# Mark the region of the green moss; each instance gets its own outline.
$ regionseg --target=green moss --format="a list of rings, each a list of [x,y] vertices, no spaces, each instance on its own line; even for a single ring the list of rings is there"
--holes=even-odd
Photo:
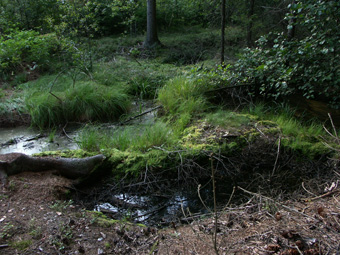
[[[240,128],[244,126],[248,126],[252,122],[253,116],[249,114],[242,114],[235,112],[220,110],[218,111],[213,113],[207,114],[206,119],[207,122],[212,125],[217,126],[228,129],[236,129]]]
[[[120,220],[116,220],[110,219],[105,215],[101,212],[95,211],[88,211],[89,214],[91,218],[91,223],[95,224],[101,227],[107,227],[107,228],[112,226],[118,223],[119,221]]]
[[[10,246],[16,249],[23,251],[27,249],[32,244],[32,240],[20,240],[22,241],[18,241],[9,243]]]
[[[310,159],[312,159],[322,155],[326,155],[331,153],[331,150],[321,142],[309,141],[303,138],[299,137],[287,137],[283,139],[282,138],[281,144],[286,148],[293,151],[294,152],[298,155],[301,155]]]
[[[115,176],[119,176],[120,174],[131,173],[137,176],[142,169],[144,172],[146,165],[150,170],[157,168],[163,168],[167,165],[173,164],[167,159],[168,153],[164,151],[155,149],[147,151],[146,153],[135,151],[125,151],[123,152],[113,148],[110,152],[110,155],[108,159],[112,168],[112,171]]]
[[[33,156],[46,157],[50,156],[51,157],[56,157],[75,158],[82,158],[94,156],[99,154],[96,152],[90,152],[80,149],[76,150],[71,150],[53,151],[47,151],[39,153],[33,154]]]

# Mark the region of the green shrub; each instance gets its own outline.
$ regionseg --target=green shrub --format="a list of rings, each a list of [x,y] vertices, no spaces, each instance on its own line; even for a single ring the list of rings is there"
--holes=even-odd
[[[16,31],[5,37],[6,36],[0,37],[0,78],[4,78],[13,72],[16,73],[23,70],[32,71],[37,68],[42,69],[48,68],[49,61],[53,60],[53,55],[58,49],[60,43],[54,34],[41,35],[37,32],[33,31]]]
[[[234,78],[238,78],[240,82],[251,84],[251,89],[255,95],[260,95],[266,98],[274,98],[285,97],[291,94],[301,94],[306,98],[320,98],[329,101],[334,108],[339,108],[340,96],[340,53],[339,55],[340,42],[338,36],[338,26],[337,21],[340,14],[340,1],[325,1],[309,0],[307,1],[296,1],[296,4],[291,5],[291,14],[287,15],[287,19],[295,19],[295,25],[301,32],[298,38],[294,38],[290,41],[283,33],[279,34],[266,36],[259,39],[257,47],[253,49],[247,49],[240,60],[235,66]],[[292,28],[290,24],[288,28]]]
[[[88,54],[84,51],[72,41],[64,38],[62,39],[58,38],[55,34],[49,34],[41,35],[35,31],[18,31],[16,30],[9,35],[0,37],[0,80],[11,81],[16,85],[26,82],[30,76],[34,77],[41,73],[49,71],[54,72],[62,70],[69,72],[75,68],[76,68],[83,72],[88,72]]]

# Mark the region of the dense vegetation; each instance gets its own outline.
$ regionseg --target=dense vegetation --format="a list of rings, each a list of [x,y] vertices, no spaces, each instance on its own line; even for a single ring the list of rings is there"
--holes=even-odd
[[[75,158],[103,154],[106,158],[87,176],[72,183],[50,173],[15,177],[0,196],[1,204],[7,205],[0,209],[6,216],[1,216],[0,249],[9,253],[45,253],[142,254],[162,254],[161,244],[173,238],[166,249],[168,254],[187,253],[210,254],[214,248],[216,254],[243,253],[244,247],[253,253],[288,254],[329,254],[339,249],[338,197],[340,141],[339,135],[340,109],[340,0],[334,0],[119,0],[0,0],[0,127],[25,125],[43,134],[25,141],[30,141],[45,135],[44,140],[59,146],[54,138],[58,135],[67,137],[79,146],[78,150],[45,151],[37,155]],[[175,230],[161,233],[152,228],[133,229],[128,221],[149,216],[169,208],[161,204],[156,209],[143,199],[142,207],[134,200],[125,200],[125,194],[152,195],[156,198],[168,199],[170,193],[177,199],[170,207],[181,204],[181,222],[195,221],[203,215],[194,215],[185,205],[189,200],[178,193],[179,189],[191,190],[215,219],[209,218],[200,227],[190,224],[190,229],[199,240],[187,238],[176,225],[179,218],[166,220]],[[85,196],[91,210],[104,201],[117,204],[118,211],[110,211],[110,219],[100,212],[82,210],[70,200],[50,202],[58,196],[80,201],[83,209]],[[218,196],[229,198],[222,201],[223,215],[219,215],[216,200]],[[8,164],[14,163],[1,160],[0,175],[2,180]],[[145,206],[151,210],[141,216],[132,212]],[[198,242],[212,243],[207,252],[201,251]],[[332,196],[332,206],[321,204],[319,199]],[[120,208],[126,207],[121,222],[117,224]],[[230,248],[221,241],[217,248],[217,237],[228,240]],[[71,127],[78,129],[74,137],[66,130]],[[191,244],[177,247],[182,239]],[[0,146],[12,146],[16,138]],[[233,246],[243,246],[236,252],[230,252]],[[1,154],[7,161],[13,154]],[[95,189],[91,185],[98,180],[99,184]],[[158,34],[149,31],[158,27]],[[149,10],[156,5],[157,12]],[[233,207],[225,214],[227,206]],[[194,250],[186,249],[193,244]],[[297,200],[291,209],[290,203]],[[261,249],[252,249],[255,244]]]
[[[334,108],[338,108],[340,101],[339,31],[340,3],[336,1],[249,1],[227,1],[226,14],[225,62],[219,64],[221,5],[215,1],[181,0],[176,1],[166,0],[157,2],[157,23],[160,34],[161,45],[153,48],[144,47],[147,12],[147,1],[101,0],[97,1],[25,0],[16,2],[1,0],[0,5],[0,83],[0,116],[9,116],[14,113],[30,115],[30,125],[43,129],[48,128],[52,129],[70,122],[98,123],[87,125],[78,139],[81,148],[96,152],[103,151],[115,155],[111,160],[121,164],[123,158],[130,157],[126,164],[115,169],[141,169],[146,165],[164,167],[169,151],[176,150],[188,151],[188,157],[195,157],[203,151],[217,153],[222,148],[227,155],[231,150],[238,150],[255,136],[274,134],[279,135],[279,145],[311,157],[319,157],[331,151],[326,145],[333,142],[326,139],[322,126],[311,121],[303,125],[295,118],[294,109],[289,108],[287,99],[291,96],[322,100]],[[155,124],[101,132],[100,123],[128,120],[133,101],[141,106],[143,100],[152,100],[163,107]],[[218,135],[205,137],[200,130],[212,128],[236,132],[239,137],[235,143],[218,142]],[[239,108],[238,112],[230,112],[230,107]]]

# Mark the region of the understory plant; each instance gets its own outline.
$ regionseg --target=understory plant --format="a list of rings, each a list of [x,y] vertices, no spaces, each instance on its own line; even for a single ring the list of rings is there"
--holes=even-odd
[[[115,87],[108,87],[91,81],[78,82],[75,87],[71,86],[64,91],[51,92],[45,91],[44,92],[38,91],[33,92],[27,99],[26,102],[27,107],[32,119],[32,125],[36,126],[40,128],[57,126],[61,123],[76,121],[103,121],[118,120],[120,116],[128,111],[130,104],[129,98],[123,90]]]
[[[26,82],[29,76],[35,73],[39,73],[49,71],[53,71],[75,65],[80,61],[81,53],[71,40],[58,38],[54,33],[41,35],[35,31],[23,31],[13,30],[10,34],[0,36],[0,80],[8,81],[15,80],[19,83]]]
[[[257,47],[250,49],[246,49],[242,57],[234,66],[234,73],[231,79],[237,78],[239,82],[251,85],[251,89],[254,95],[261,96],[271,99],[282,98],[292,94],[300,94],[307,99],[314,98],[322,99],[327,101],[335,108],[339,108],[340,96],[340,56],[339,51],[340,45],[338,28],[340,13],[340,1],[327,1],[309,0],[307,1],[296,1],[290,7],[290,12],[285,18],[290,21],[288,28],[289,30],[296,29],[300,33],[295,37],[289,37],[283,33],[275,34],[271,34],[261,37],[257,42]]]

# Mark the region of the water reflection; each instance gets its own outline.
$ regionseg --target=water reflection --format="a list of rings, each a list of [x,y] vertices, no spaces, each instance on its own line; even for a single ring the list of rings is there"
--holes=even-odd
[[[26,127],[17,127],[13,128],[0,128],[0,154],[12,153],[13,152],[24,153],[30,155],[46,151],[50,151],[70,149],[78,149],[78,145],[73,141],[69,139],[65,136],[61,134],[56,134],[53,138],[53,142],[49,142],[50,138],[46,135],[39,135],[39,132],[30,128]],[[72,139],[76,137],[76,132],[71,132],[67,134]]]

